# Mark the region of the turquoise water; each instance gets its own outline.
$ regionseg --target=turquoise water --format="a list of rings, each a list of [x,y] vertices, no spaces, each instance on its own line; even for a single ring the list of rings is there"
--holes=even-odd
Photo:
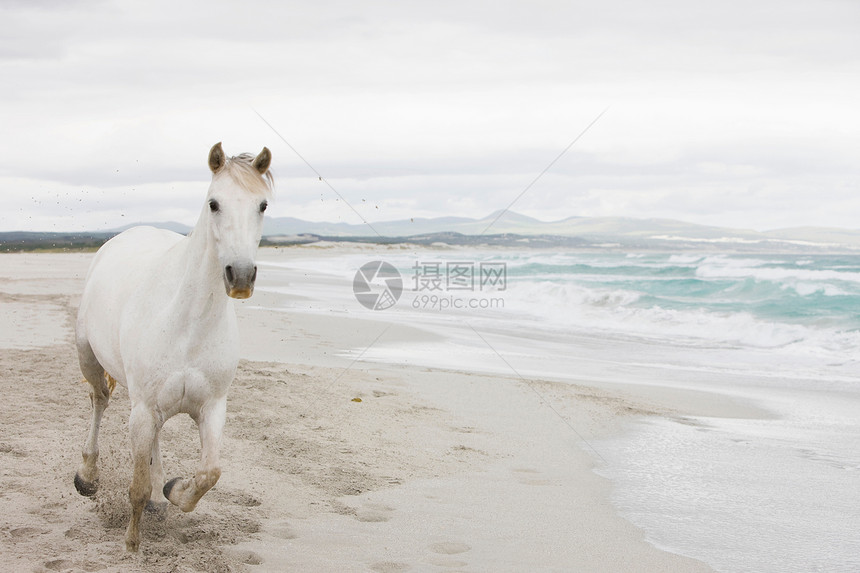
[[[553,255],[552,256],[510,261],[510,277],[516,280],[540,280],[569,282],[596,289],[618,289],[637,294],[637,299],[630,305],[642,308],[659,307],[678,310],[704,310],[714,312],[748,312],[758,318],[796,322],[802,324],[841,326],[860,330],[860,257],[816,255],[775,255],[759,258],[736,255],[686,256],[658,254],[632,257],[628,255]]]
[[[509,297],[521,311],[546,321],[567,324],[571,330],[584,327],[676,341],[686,344],[696,341],[764,348],[797,346],[808,352],[841,353],[860,347],[860,255],[800,255],[664,254],[584,253],[551,254],[522,252],[493,256],[507,264]]]
[[[715,255],[705,256],[656,254],[631,256],[622,254],[560,254],[562,255],[513,257],[508,263],[511,281],[541,281],[579,285],[584,288],[602,291],[624,291],[634,296],[627,305],[644,309],[656,307],[681,311],[704,311],[718,313],[746,312],[759,319],[782,321],[813,326],[833,326],[856,330],[860,329],[860,256],[794,255],[772,255],[765,258],[736,255]]]
[[[860,255],[685,253],[630,253],[607,251],[553,253],[539,250],[487,250],[455,249],[343,254],[309,261],[314,270],[342,277],[347,282],[320,307],[335,305],[347,312],[362,312],[352,293],[352,277],[363,264],[376,259],[390,263],[400,271],[403,291],[394,308],[371,314],[381,320],[394,319],[437,324],[469,321],[473,325],[516,336],[525,332],[540,340],[571,340],[570,353],[577,353],[575,338],[602,336],[612,339],[636,340],[648,345],[640,358],[647,359],[658,345],[670,352],[680,349],[730,349],[773,352],[751,357],[767,370],[774,370],[770,361],[788,360],[784,369],[791,375],[797,358],[810,358],[802,365],[805,375],[835,379],[818,371],[817,360],[830,366],[842,364],[839,377],[852,378],[853,363],[860,362]],[[451,264],[477,269],[483,264],[504,264],[506,280],[503,289],[482,288],[477,277],[472,289],[448,289],[445,274]],[[431,291],[418,288],[416,267],[436,265],[440,271],[441,288]],[[678,356],[680,360],[697,367],[700,356]],[[470,298],[486,304],[453,306]],[[740,367],[747,368],[746,357],[741,357]]]

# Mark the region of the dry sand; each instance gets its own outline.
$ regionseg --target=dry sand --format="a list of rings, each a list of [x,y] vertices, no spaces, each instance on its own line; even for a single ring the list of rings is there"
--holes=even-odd
[[[632,387],[598,387],[399,366],[370,365],[337,357],[341,350],[358,347],[382,327],[373,321],[268,312],[239,305],[244,357],[230,395],[221,480],[190,515],[171,507],[163,520],[145,514],[139,555],[126,554],[123,541],[130,470],[126,429],[129,405],[126,389],[118,387],[103,422],[101,437],[101,489],[92,500],[77,495],[72,483],[90,418],[87,386],[82,383],[72,339],[73,319],[91,254],[9,254],[0,257],[0,569],[9,571],[710,571],[705,564],[653,548],[636,528],[617,515],[609,501],[610,483],[592,471],[599,455],[586,444],[617,431],[634,416],[745,413],[737,405],[714,397],[669,390],[650,392]],[[192,420],[179,415],[164,426],[162,449],[167,476],[192,474],[200,449]],[[397,327],[403,337],[429,336],[417,330]]]

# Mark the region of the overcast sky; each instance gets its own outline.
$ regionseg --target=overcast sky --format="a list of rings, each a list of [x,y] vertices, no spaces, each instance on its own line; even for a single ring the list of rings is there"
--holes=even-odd
[[[0,127],[0,229],[57,231],[111,228],[137,221],[172,220],[194,224],[210,179],[206,159],[210,146],[221,140],[228,155],[270,147],[278,191],[269,214],[314,220],[361,221],[257,115],[261,115],[369,221],[450,215],[482,217],[509,204],[604,108],[609,110],[512,208],[545,221],[580,216],[664,217],[714,225],[766,229],[800,225],[860,227],[860,1],[547,1],[237,2],[0,0]]]

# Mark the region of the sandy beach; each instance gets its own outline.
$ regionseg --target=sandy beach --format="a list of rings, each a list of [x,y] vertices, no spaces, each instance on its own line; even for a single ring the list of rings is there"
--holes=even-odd
[[[285,294],[261,292],[237,307],[243,340],[242,361],[230,394],[221,479],[192,514],[170,507],[165,519],[144,516],[141,553],[126,554],[122,540],[128,517],[127,489],[131,473],[126,432],[129,404],[126,389],[118,387],[103,421],[101,445],[101,489],[92,500],[78,496],[72,484],[91,409],[73,345],[73,321],[91,254],[8,254],[0,256],[0,353],[2,396],[0,421],[0,565],[8,571],[673,571],[710,571],[704,563],[655,548],[610,503],[611,483],[593,471],[601,456],[590,444],[623,431],[631,422],[647,416],[681,420],[688,416],[761,416],[762,412],[731,398],[703,392],[590,381],[576,384],[506,375],[367,362],[351,358],[347,351],[366,347],[383,332],[400,340],[433,341],[432,332],[334,313],[328,316],[267,311],[264,303]],[[196,429],[190,419],[180,415],[166,424],[162,442],[165,470],[169,477],[193,473],[199,451]],[[289,260],[289,250],[262,250],[261,258]]]

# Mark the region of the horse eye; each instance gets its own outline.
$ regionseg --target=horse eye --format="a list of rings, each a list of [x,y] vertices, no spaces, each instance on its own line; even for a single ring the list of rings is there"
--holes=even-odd
[[[259,209],[261,213],[265,212],[267,208],[268,204],[267,201],[263,201],[260,205]]]
[[[210,211],[214,213],[219,211],[220,207],[217,201],[215,200],[211,200],[210,199],[209,204]]]

